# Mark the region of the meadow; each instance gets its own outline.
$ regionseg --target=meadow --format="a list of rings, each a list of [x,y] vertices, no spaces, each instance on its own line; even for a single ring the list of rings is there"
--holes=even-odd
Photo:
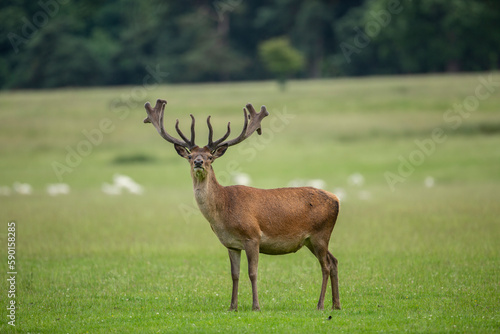
[[[274,82],[170,85],[0,92],[0,187],[5,187],[0,198],[0,267],[1,333],[320,333],[345,332],[484,333],[500,332],[500,73],[473,73],[458,75],[434,75],[291,81],[283,93]],[[231,120],[234,136],[241,130],[244,104],[266,105],[270,114],[263,122],[263,134],[232,148],[213,165],[220,184],[229,185],[235,172],[249,174],[255,188],[285,187],[293,180],[323,179],[326,190],[343,194],[340,213],[329,248],[339,261],[341,310],[332,312],[329,286],[324,311],[315,310],[322,277],[316,258],[306,249],[287,256],[260,256],[259,267],[260,312],[251,312],[251,290],[243,255],[238,312],[228,312],[232,284],[228,255],[195,205],[188,163],[148,124],[143,124],[145,101],[155,102],[157,98],[167,99],[166,128],[171,133],[176,118],[187,132],[191,112],[197,119],[197,144],[205,145],[208,132],[204,119],[211,114],[216,136],[224,134],[226,122]],[[114,174],[127,175],[143,186],[144,194],[106,195],[100,190],[103,183],[112,181]],[[9,221],[16,223],[15,296],[9,297],[7,235]],[[66,183],[72,188],[68,195],[49,196],[46,191],[47,184]],[[29,183],[33,190],[30,196],[11,191],[15,182]],[[15,326],[10,325],[8,305],[15,300]]]

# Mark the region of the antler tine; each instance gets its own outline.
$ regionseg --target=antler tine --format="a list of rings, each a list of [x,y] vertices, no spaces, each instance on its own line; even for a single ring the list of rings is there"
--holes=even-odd
[[[209,129],[209,133],[208,144],[205,146],[211,150],[215,150],[219,144],[225,140],[229,136],[231,131],[230,126],[230,122],[228,122],[226,134],[222,137],[214,142],[213,141],[213,129],[210,121],[211,117],[212,116],[208,116],[207,119],[207,124]]]
[[[253,132],[257,131],[260,136],[261,132],[261,122],[263,118],[269,115],[267,111],[265,106],[261,106],[261,110],[258,114],[251,104],[247,104],[245,108],[247,109],[243,108],[245,121],[241,134],[237,137],[233,139],[217,145],[218,146],[226,145],[229,147],[237,144],[241,142],[250,136]],[[249,121],[250,119],[250,125]]]
[[[195,119],[193,115],[191,114],[190,113],[191,120],[192,118],[191,129],[191,140],[189,141],[182,132],[179,127],[179,121],[177,118],[175,127],[177,132],[182,139],[189,145],[190,145],[190,149],[196,146],[194,142],[195,138]]]
[[[261,124],[260,124],[263,118],[269,115],[269,113],[264,105],[261,108],[260,112],[258,113],[257,114],[254,108],[251,104],[247,104],[246,107],[249,111],[249,116],[252,121],[251,122],[250,126],[247,130],[248,136],[252,134],[255,130],[260,136],[261,134]]]
[[[239,136],[233,139],[228,141],[221,144],[220,145],[220,146],[225,145],[230,146],[238,144],[246,138],[247,138],[246,133],[247,133],[249,116],[246,109],[244,108],[243,107],[244,115],[244,125],[242,130]]]
[[[180,140],[173,137],[166,132],[164,128],[164,111],[167,101],[165,100],[158,99],[154,108],[153,109],[148,101],[145,105],[145,108],[147,113],[147,117],[142,121],[145,123],[152,123],[158,132],[164,139],[173,144],[177,144],[186,148],[191,149],[195,147],[194,140],[194,119],[193,117],[192,130],[192,139],[193,140],[189,141],[182,135],[184,142],[180,141]],[[178,119],[177,121],[176,127],[178,130]]]
[[[190,115],[192,119],[191,128],[191,141],[192,145],[195,145],[195,119],[193,115],[191,113]]]
[[[211,147],[213,144],[213,129],[211,124],[210,121],[211,116],[209,115],[207,118],[207,124],[209,131],[208,142],[207,147]]]

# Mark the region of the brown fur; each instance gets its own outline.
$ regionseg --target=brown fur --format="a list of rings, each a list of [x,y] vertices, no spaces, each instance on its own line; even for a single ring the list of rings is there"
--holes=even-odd
[[[211,163],[226,152],[211,152],[206,148],[193,148],[190,152],[176,145],[177,152],[190,162],[195,196],[198,206],[222,244],[228,248],[231,263],[233,283],[233,292],[230,310],[236,310],[241,250],[245,250],[249,265],[249,274],[252,285],[254,310],[260,309],[256,284],[259,253],[275,255],[295,252],[305,245],[319,260],[323,275],[323,281],[317,309],[323,309],[327,282],[330,275],[332,286],[333,309],[340,309],[338,286],[337,261],[328,250],[329,240],[339,212],[339,200],[335,195],[325,191],[309,187],[269,189],[260,189],[243,186],[221,186],[217,181]],[[203,165],[199,168],[195,168],[195,161]]]
[[[202,148],[195,145],[195,120],[192,114],[191,133],[190,141],[179,129],[178,120],[175,127],[182,141],[173,137],[166,132],[163,125],[164,110],[167,101],[158,99],[154,108],[147,101],[145,108],[148,115],[144,122],[153,124],[158,132],[164,139],[173,144],[178,154],[190,162],[195,197],[200,209],[221,242],[227,248],[230,257],[233,286],[230,310],[237,310],[238,286],[240,270],[241,250],[245,250],[248,261],[248,270],[252,288],[254,310],[260,310],[257,288],[257,273],[259,253],[275,255],[295,252],[305,245],[317,258],[321,267],[323,280],[317,308],[323,310],[328,278],[330,276],[332,288],[333,309],[340,309],[338,282],[337,260],[328,250],[329,240],[339,212],[339,201],[335,194],[309,187],[272,189],[267,190],[241,186],[222,187],[217,181],[211,164],[216,159],[222,156],[228,148],[243,141],[256,131],[260,134],[261,130],[260,124],[263,118],[269,115],[264,105],[258,114],[250,103],[244,110],[244,124],[241,134],[233,139],[226,141],[230,133],[229,122],[225,136],[213,142],[213,130],[208,116],[209,139],[207,145]]]

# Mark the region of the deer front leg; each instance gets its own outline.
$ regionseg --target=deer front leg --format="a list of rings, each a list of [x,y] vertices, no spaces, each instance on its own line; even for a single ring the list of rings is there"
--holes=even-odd
[[[256,311],[260,311],[260,308],[258,298],[257,282],[258,270],[259,247],[259,243],[256,241],[248,241],[245,245],[245,251],[247,256],[248,264],[248,270],[249,276],[251,283],[252,289],[253,303],[252,310]]]
[[[238,297],[238,284],[239,282],[240,268],[241,250],[228,249],[229,256],[231,265],[231,273],[233,284],[231,303],[229,311],[237,311]]]

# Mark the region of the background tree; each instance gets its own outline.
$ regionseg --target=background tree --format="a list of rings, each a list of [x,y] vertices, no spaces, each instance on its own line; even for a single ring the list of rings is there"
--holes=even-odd
[[[334,76],[496,70],[500,64],[500,0],[427,0],[415,1],[363,0],[342,1],[334,0],[257,0],[253,1],[231,0],[146,0],[138,2],[131,0],[78,0],[70,1],[48,0],[34,1],[13,0],[0,2],[0,89],[103,85],[142,84],[148,68],[160,68],[169,82],[185,82],[247,80],[262,80],[278,75],[260,61],[259,47],[266,41],[286,35],[291,43],[302,54],[303,66],[297,74],[301,77],[313,78]],[[402,9],[386,18],[381,14],[396,3]],[[345,50],[346,45],[351,48],[347,58]]]
[[[275,75],[280,85],[281,89],[285,89],[286,80],[295,73],[303,69],[304,67],[304,58],[300,52],[291,46],[289,39],[285,37],[279,37],[263,42],[259,46],[259,55],[268,70]]]
[[[352,53],[349,59],[338,57],[339,66],[343,69],[343,74],[350,75],[442,72],[473,71],[499,68],[500,35],[493,30],[500,28],[500,7],[498,2],[455,0],[427,0],[408,2],[400,2],[398,13],[383,17],[383,13],[388,11],[391,0],[371,0],[358,7],[351,10],[336,24],[335,28],[342,41],[352,44],[356,38],[366,44]],[[492,46],[497,47],[497,52]]]

